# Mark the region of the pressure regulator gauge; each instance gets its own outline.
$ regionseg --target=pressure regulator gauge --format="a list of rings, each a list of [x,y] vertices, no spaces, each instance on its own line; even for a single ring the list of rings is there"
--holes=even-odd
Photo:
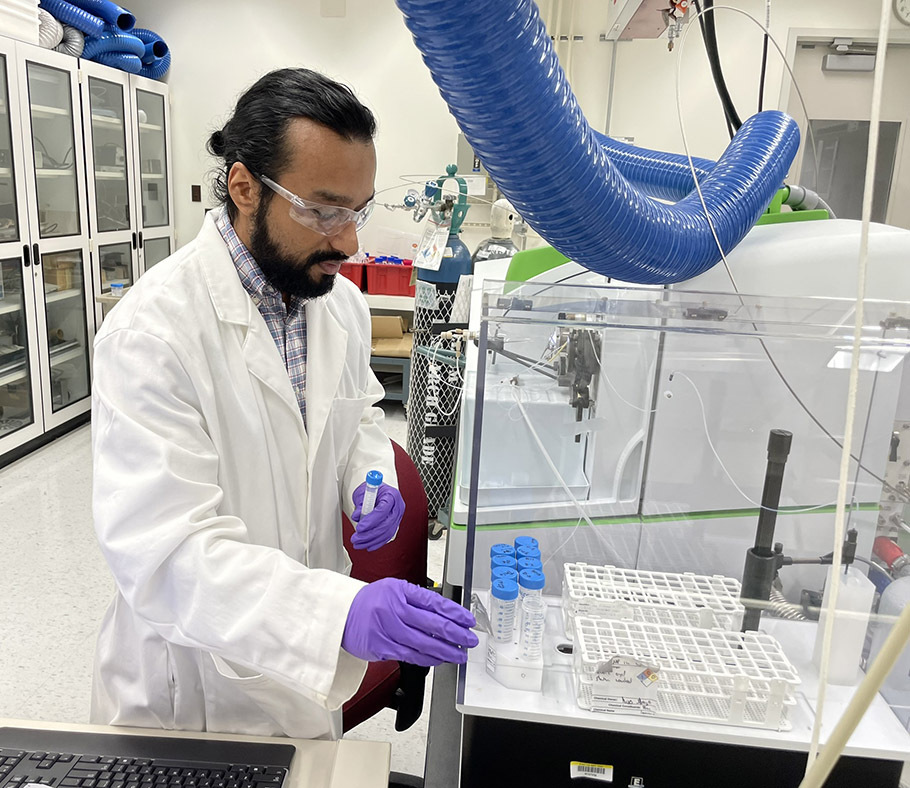
[[[906,25],[910,26],[910,0],[893,0],[893,10],[899,21]]]

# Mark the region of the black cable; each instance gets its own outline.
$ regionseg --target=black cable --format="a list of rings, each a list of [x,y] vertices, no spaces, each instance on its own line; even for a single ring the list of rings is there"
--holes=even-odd
[[[726,118],[733,131],[730,139],[741,126],[742,122],[734,106],[724,78],[719,57],[714,19],[713,0],[704,0],[704,9],[706,13],[702,14],[698,0],[694,0],[694,5],[699,14],[699,23],[715,86]]]
[[[763,108],[764,87],[766,71],[769,39],[769,36],[766,32],[763,39],[763,45],[761,65],[759,84],[758,105],[758,112],[762,112]]]

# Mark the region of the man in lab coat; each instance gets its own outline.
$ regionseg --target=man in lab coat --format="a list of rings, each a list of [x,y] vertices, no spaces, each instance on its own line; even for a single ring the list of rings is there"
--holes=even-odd
[[[374,550],[394,538],[404,507],[397,488],[391,445],[381,428],[381,387],[370,370],[370,317],[361,293],[338,273],[341,262],[359,249],[356,232],[371,212],[376,167],[373,116],[346,87],[305,69],[285,69],[265,75],[240,98],[231,120],[210,138],[210,151],[224,161],[214,185],[222,207],[207,214],[197,238],[142,277],[106,319],[95,343],[93,403],[94,515],[99,542],[116,580],[116,596],[102,623],[95,661],[92,720],[101,723],[312,738],[340,736],[340,705],[358,690],[368,660],[397,659],[425,665],[460,660],[477,641],[469,612],[427,590],[391,578],[366,585],[347,576],[351,564],[342,545],[341,509],[358,521],[353,547]],[[365,474],[374,468],[385,475],[372,513],[359,517]]]

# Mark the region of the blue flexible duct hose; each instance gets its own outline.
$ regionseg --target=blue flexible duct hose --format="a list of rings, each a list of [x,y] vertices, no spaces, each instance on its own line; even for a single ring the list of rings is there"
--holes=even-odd
[[[61,22],[74,28],[87,35],[99,36],[104,32],[104,21],[96,16],[81,9],[64,0],[40,0],[39,7],[45,9]]]
[[[141,76],[157,80],[161,79],[168,70],[171,63],[171,55],[169,51],[163,57],[158,59],[150,65],[144,65],[138,73]]]
[[[135,36],[119,33],[108,32],[96,37],[87,38],[83,52],[83,58],[96,61],[96,56],[103,53],[118,52],[135,55],[137,58],[141,58],[145,51],[145,44]]]
[[[72,4],[102,19],[106,22],[122,31],[129,31],[135,26],[136,20],[132,14],[109,0],[71,0]]]
[[[569,86],[533,0],[462,0],[454,5],[446,0],[396,0],[442,95],[473,148],[494,180],[519,213],[552,245],[569,258],[601,274],[634,283],[666,284],[688,280],[713,266],[721,258],[698,195],[690,192],[692,183],[678,156],[652,156],[640,149],[622,150],[621,144],[598,137],[586,121]],[[798,125],[784,113],[768,111],[747,120],[713,169],[704,159],[698,162],[706,175],[700,183],[709,214],[725,253],[734,247],[752,227],[781,185],[799,145]],[[651,194],[681,201],[669,206],[650,199],[632,185],[648,182]]]
[[[136,28],[131,31],[131,34],[139,38],[146,46],[146,54],[142,59],[144,65],[150,65],[154,64],[155,60],[162,58],[169,52],[169,48],[162,38],[156,33],[147,29]]]
[[[142,66],[141,61],[137,55],[120,51],[99,52],[93,59],[95,61],[104,65],[119,69],[129,73],[136,74],[140,73]]]

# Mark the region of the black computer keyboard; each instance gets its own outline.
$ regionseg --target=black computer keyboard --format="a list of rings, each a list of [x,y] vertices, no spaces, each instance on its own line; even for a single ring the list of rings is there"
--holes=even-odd
[[[45,785],[54,788],[282,788],[295,748],[291,745],[131,735],[44,731],[3,727],[0,731],[0,788],[23,788],[29,784]]]

